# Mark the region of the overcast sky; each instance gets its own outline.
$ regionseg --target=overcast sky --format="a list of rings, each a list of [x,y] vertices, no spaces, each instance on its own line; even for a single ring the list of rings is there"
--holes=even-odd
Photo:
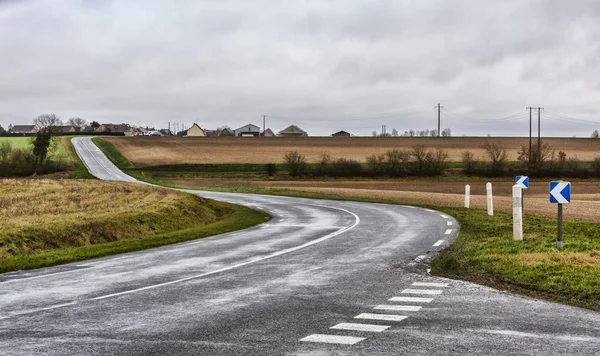
[[[542,106],[542,134],[550,136],[588,136],[600,123],[600,1],[590,0],[415,0],[263,1],[137,0],[54,0],[22,1],[0,0],[0,125],[26,124],[40,114],[54,113],[65,119],[76,116],[105,123],[124,123],[163,127],[170,121],[210,128],[226,125],[236,128],[250,122],[262,127],[262,114],[268,114],[267,125],[276,132],[294,123],[314,135],[327,135],[342,129],[357,135],[368,135],[385,123],[388,132],[437,127],[436,103],[442,103],[442,128],[450,127],[455,135],[528,135],[529,126],[527,106]]]

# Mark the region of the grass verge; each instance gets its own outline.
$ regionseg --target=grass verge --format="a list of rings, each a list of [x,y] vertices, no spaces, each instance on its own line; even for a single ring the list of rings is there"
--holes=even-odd
[[[112,182],[104,182],[44,180],[3,180],[0,185],[0,213],[5,218],[0,223],[0,273],[18,270],[37,268],[144,249],[191,240],[255,226],[270,219],[265,213],[230,204],[202,199],[192,195],[171,190]]]
[[[549,218],[532,215],[525,215],[524,241],[512,241],[512,217],[510,213],[498,212],[493,216],[488,216],[486,211],[479,209],[473,209],[421,206],[438,210],[457,218],[460,226],[458,238],[452,246],[440,252],[432,263],[432,274],[449,278],[461,279],[538,298],[584,307],[594,310],[600,310],[600,231],[600,224],[589,222],[565,220],[564,225],[564,248],[560,250],[556,248],[556,220]],[[318,199],[347,200],[381,203],[403,204],[399,201],[318,193],[283,189],[273,189],[257,187],[216,187],[207,190],[230,192],[264,194]]]

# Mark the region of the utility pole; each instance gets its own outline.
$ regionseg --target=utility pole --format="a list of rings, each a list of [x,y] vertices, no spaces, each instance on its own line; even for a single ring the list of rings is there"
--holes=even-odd
[[[538,163],[541,163],[541,110],[545,109],[543,108],[539,107],[537,108],[538,110]]]
[[[436,107],[438,110],[438,123],[437,136],[440,137],[441,133],[441,108],[443,108],[440,104],[439,102]]]
[[[525,109],[530,111],[529,112],[529,156],[529,162],[531,165],[532,161],[532,110],[534,109],[533,107],[529,107]]]
[[[173,135],[171,133],[171,126],[169,121],[168,124],[168,136],[169,136]]]
[[[264,133],[266,129],[266,119],[267,115],[262,115],[263,119],[263,135],[264,137]]]

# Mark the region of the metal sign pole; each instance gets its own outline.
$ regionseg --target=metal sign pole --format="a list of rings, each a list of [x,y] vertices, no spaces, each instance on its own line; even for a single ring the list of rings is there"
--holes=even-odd
[[[562,234],[562,226],[563,207],[562,205],[564,204],[558,204],[558,229],[557,234],[558,232],[557,242],[557,246],[558,248],[562,248],[563,247]]]

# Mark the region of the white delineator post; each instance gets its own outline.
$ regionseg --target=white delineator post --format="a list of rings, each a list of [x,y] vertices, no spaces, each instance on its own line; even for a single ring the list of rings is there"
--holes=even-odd
[[[519,240],[519,241],[523,239],[522,212],[522,188],[518,185],[514,185],[512,189],[513,193],[513,232],[514,240]]]
[[[487,205],[487,209],[488,215],[493,216],[493,206],[492,189],[492,185],[489,181],[486,185]]]
[[[464,204],[465,208],[470,208],[470,185],[467,184],[465,187],[465,199]]]

